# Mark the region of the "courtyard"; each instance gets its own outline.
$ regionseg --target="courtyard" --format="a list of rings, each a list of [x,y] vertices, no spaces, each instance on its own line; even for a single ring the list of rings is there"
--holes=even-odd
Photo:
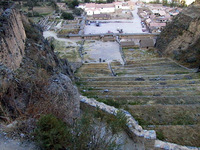
[[[133,19],[129,20],[96,20],[101,24],[98,26],[97,27],[95,22],[94,22],[89,25],[86,25],[84,31],[85,34],[95,34],[112,33],[119,33],[119,31],[117,30],[122,29],[123,31],[123,33],[145,33],[141,30],[143,29],[141,24],[141,20],[137,13],[138,11],[138,7],[137,7],[132,11]]]

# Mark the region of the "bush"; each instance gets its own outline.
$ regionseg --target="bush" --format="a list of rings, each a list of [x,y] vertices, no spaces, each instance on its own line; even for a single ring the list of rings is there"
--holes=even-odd
[[[67,143],[67,135],[69,135],[69,132],[68,132],[65,124],[60,120],[55,117],[56,116],[50,115],[45,115],[40,118],[37,123],[37,127],[35,131],[35,138],[38,144],[46,150],[53,150],[51,149],[57,150],[66,147]]]
[[[126,116],[125,115],[122,111],[118,111],[116,115],[117,116],[108,116],[106,117],[106,121],[109,125],[111,129],[113,134],[117,134],[116,133],[121,131],[126,128],[127,120]]]
[[[43,116],[38,120],[37,124],[37,128],[36,128],[34,133],[36,142],[44,149],[47,150],[58,150],[62,149],[75,150],[85,150],[102,149],[111,150],[116,149],[120,146],[116,144],[115,139],[111,131],[107,130],[103,132],[102,132],[105,126],[106,125],[100,122],[99,124],[94,120],[92,115],[85,113],[80,119],[76,120],[72,128],[68,126],[60,120],[55,117],[56,116],[51,115],[47,115]]]
[[[73,20],[74,19],[74,15],[73,17],[72,13],[63,12],[62,15],[63,18],[67,20]]]

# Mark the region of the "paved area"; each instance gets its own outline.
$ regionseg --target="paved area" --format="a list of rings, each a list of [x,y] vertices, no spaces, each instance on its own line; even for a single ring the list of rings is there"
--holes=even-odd
[[[139,16],[137,15],[138,7],[137,5],[135,9],[135,10],[132,11],[133,16],[134,16],[132,20],[99,20],[100,24],[101,25],[97,27],[94,22],[89,25],[86,25],[84,30],[85,34],[96,34],[112,32],[115,33],[120,33],[116,30],[119,29],[123,29],[123,33],[143,33],[141,24],[141,20]],[[104,23],[101,23],[102,22]]]
[[[99,62],[99,58],[101,58],[102,62],[104,60],[107,62],[114,60],[119,60],[117,61],[122,62],[121,54],[120,54],[119,50],[119,46],[117,42],[110,42],[94,41],[86,41],[84,45],[84,52],[88,53],[84,55],[84,61],[93,62]]]

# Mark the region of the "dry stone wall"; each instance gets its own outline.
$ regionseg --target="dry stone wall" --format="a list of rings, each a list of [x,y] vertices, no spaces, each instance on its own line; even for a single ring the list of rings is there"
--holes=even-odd
[[[0,19],[0,63],[4,64],[6,66],[11,69],[15,69],[19,67],[21,62],[24,55],[25,44],[26,36],[22,21],[22,14],[13,8],[8,8],[1,14]]]
[[[172,143],[157,140],[156,136],[156,132],[153,130],[144,130],[132,116],[130,113],[124,110],[121,110],[125,115],[127,118],[128,123],[126,124],[128,129],[127,130],[128,135],[131,137],[132,137],[133,141],[141,144],[142,146],[140,147],[145,147],[145,150],[199,150],[198,148],[194,147],[188,147],[179,145]],[[98,108],[97,107],[101,110],[109,114],[116,115],[119,110],[119,109],[116,108],[112,106],[109,106],[101,102],[99,102],[94,99],[90,99],[84,96],[81,96],[81,105],[86,105],[86,107],[94,108]]]

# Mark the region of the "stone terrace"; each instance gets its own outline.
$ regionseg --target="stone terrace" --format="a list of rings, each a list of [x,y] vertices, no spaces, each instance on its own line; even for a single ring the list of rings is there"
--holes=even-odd
[[[200,81],[199,74],[191,70],[185,68],[166,58],[161,58],[157,56],[152,52],[148,50],[142,50],[137,48],[135,49],[123,49],[123,50],[127,64],[123,66],[118,62],[112,62],[110,67],[107,63],[84,64],[79,70],[77,74],[80,78],[80,80],[77,84],[82,94],[88,97],[95,98],[100,101],[113,106],[123,108],[129,111],[142,127],[146,129],[156,130],[158,139],[183,145],[194,146],[200,146],[200,126],[199,128],[200,120]],[[116,76],[111,76],[113,71]]]

